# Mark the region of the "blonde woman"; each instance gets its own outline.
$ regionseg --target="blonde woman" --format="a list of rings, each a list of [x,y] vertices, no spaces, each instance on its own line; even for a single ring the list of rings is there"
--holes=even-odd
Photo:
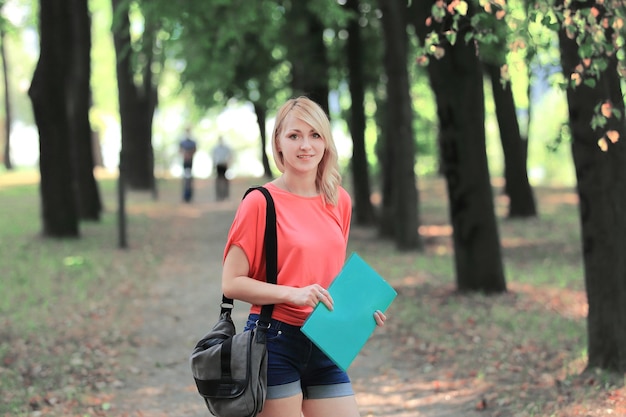
[[[275,201],[277,222],[278,258],[277,285],[265,283],[263,245],[266,203],[262,193],[250,193],[240,204],[229,233],[224,253],[222,288],[225,296],[252,304],[247,326],[255,326],[262,305],[275,303],[271,326],[267,334],[268,364],[268,392],[263,411],[259,416],[268,417],[358,417],[359,413],[351,383],[347,374],[338,367],[301,332],[300,328],[319,301],[331,309],[334,300],[326,290],[345,262],[352,209],[350,196],[340,184],[341,178],[338,169],[338,156],[327,115],[319,105],[304,96],[287,101],[278,111],[272,137],[273,155],[281,176],[265,185]],[[380,327],[386,318],[382,312],[376,311],[373,318]]]

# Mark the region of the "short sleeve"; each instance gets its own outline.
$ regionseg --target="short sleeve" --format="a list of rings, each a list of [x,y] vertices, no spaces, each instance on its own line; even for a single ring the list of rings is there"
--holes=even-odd
[[[249,276],[258,279],[264,280],[265,276],[258,276],[258,271],[264,271],[264,260],[263,256],[266,207],[266,202],[265,198],[261,192],[252,191],[242,200],[237,210],[232,224],[228,234],[223,256],[224,259],[233,245],[240,247],[244,252],[248,260],[250,267]]]

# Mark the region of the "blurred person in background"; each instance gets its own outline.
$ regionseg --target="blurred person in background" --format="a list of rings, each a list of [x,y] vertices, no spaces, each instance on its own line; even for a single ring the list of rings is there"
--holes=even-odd
[[[232,160],[232,150],[225,142],[223,136],[219,136],[218,142],[212,150],[211,156],[216,170],[216,181],[215,185],[216,191],[216,201],[226,200],[229,196],[229,181],[226,175],[227,171]]]
[[[193,176],[192,171],[193,159],[197,149],[197,145],[191,134],[191,128],[186,128],[184,138],[180,141],[179,150],[183,159],[183,201],[190,202],[193,196]]]

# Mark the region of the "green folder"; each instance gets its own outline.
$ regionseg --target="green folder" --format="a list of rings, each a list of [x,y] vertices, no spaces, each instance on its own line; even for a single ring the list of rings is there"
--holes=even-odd
[[[376,323],[373,315],[376,310],[385,311],[397,295],[396,291],[373,269],[356,253],[352,253],[341,270],[328,289],[334,301],[334,308],[331,312],[323,303],[319,302],[300,330],[343,370],[347,370],[375,329]]]

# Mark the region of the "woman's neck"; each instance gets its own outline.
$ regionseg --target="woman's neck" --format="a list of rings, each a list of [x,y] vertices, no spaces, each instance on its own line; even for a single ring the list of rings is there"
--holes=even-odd
[[[293,194],[305,197],[310,197],[317,196],[319,193],[315,184],[315,179],[312,181],[307,179],[301,178],[295,178],[284,174],[279,178],[278,182],[281,187],[287,191]]]

